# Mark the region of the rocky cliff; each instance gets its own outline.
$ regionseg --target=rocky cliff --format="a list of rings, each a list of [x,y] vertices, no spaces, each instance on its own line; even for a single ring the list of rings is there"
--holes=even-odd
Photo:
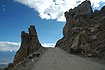
[[[42,47],[38,39],[36,31],[34,26],[29,26],[31,27],[27,30],[29,30],[29,34],[24,32],[23,30],[21,33],[21,44],[20,48],[16,53],[15,57],[14,58],[13,64],[14,66],[18,63],[20,62],[30,54],[38,50]]]
[[[104,40],[105,36],[105,6],[103,7],[102,8],[102,9],[98,11],[99,10],[95,10],[93,13],[93,10],[92,10],[90,1],[85,1],[83,2],[79,5],[73,9],[71,9],[67,12],[65,12],[66,22],[66,23],[63,29],[63,35],[64,35],[62,39],[61,39],[56,43],[56,47],[60,47],[68,52],[76,54],[79,54],[87,56],[92,56],[101,58],[105,59],[105,38]]]

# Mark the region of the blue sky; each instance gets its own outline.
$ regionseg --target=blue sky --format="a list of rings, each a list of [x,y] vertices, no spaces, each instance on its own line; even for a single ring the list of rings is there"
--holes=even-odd
[[[18,42],[21,42],[21,31],[23,31],[23,30],[27,32],[28,32],[28,27],[31,25],[35,25],[39,39],[41,43],[56,43],[56,41],[62,37],[62,30],[65,23],[66,22],[58,22],[55,20],[48,20],[44,19],[42,20],[39,16],[37,11],[34,11],[34,9],[30,8],[27,6],[21,4],[17,2],[15,2],[12,0],[0,0],[0,41]],[[3,11],[3,9],[2,5],[5,5],[5,11]]]
[[[21,31],[25,31],[28,32],[28,27],[31,25],[35,25],[37,32],[37,33],[39,40],[42,44],[51,43],[55,44],[59,39],[63,37],[63,35],[62,34],[64,25],[66,24],[64,16],[64,12],[70,10],[68,9],[73,8],[85,0],[54,0],[0,0],[0,41],[9,42],[21,42]],[[100,9],[105,4],[105,0],[91,0],[92,4],[92,8],[95,9]]]

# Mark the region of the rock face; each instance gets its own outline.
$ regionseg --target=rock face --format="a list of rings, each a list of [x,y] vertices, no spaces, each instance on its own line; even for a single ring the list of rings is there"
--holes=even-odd
[[[88,56],[94,56],[105,59],[105,38],[104,40],[105,36],[105,5],[100,11],[96,10],[93,12],[92,10],[90,1],[85,1],[83,2],[75,8],[74,9],[70,9],[69,12],[65,12],[66,22],[66,23],[63,29],[63,33],[64,37],[57,42],[56,47],[60,47],[65,50],[71,53],[80,54]]]
[[[21,44],[20,48],[17,52],[14,59],[13,64],[14,66],[25,58],[30,54],[36,51],[42,47],[38,39],[36,31],[34,26],[30,26],[29,30],[29,34],[24,32],[23,30],[21,33]]]

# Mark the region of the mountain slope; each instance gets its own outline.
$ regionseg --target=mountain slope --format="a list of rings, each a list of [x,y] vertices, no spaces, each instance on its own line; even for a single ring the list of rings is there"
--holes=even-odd
[[[94,13],[91,6],[91,2],[86,0],[86,1],[83,2],[79,5],[73,9],[71,9],[67,12],[65,12],[66,22],[66,23],[63,29],[63,38],[59,40],[56,44],[56,47],[59,47],[67,51],[68,52],[75,54],[86,56],[92,57],[96,57],[102,59],[104,59],[105,61],[105,38],[104,40],[105,36],[105,6],[100,10],[95,10]]]
[[[26,67],[22,68],[21,67],[17,69],[13,69],[15,70],[29,70],[27,69],[34,70],[105,70],[105,66],[100,64],[99,63],[84,59],[84,58],[70,54],[61,49],[57,47],[55,48],[49,48],[38,60],[38,62],[32,65],[30,66],[32,67],[28,67],[24,65]],[[33,60],[35,59],[34,57]]]

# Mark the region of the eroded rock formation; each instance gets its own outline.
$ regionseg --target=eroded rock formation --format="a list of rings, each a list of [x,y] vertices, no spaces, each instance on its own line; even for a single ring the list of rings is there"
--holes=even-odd
[[[30,26],[29,30],[29,34],[24,32],[23,30],[21,33],[21,44],[20,48],[17,52],[14,59],[13,64],[14,66],[25,58],[30,54],[36,51],[42,47],[38,39],[36,31],[34,26]]]
[[[100,58],[104,58],[105,60],[105,38],[104,40],[105,36],[105,5],[100,11],[96,10],[93,12],[92,10],[90,1],[85,1],[83,2],[75,8],[74,9],[70,9],[69,12],[65,12],[66,22],[65,27],[64,25],[63,33],[64,37],[57,42],[56,47],[60,47],[69,52],[73,53],[80,54],[88,56],[95,56]]]

